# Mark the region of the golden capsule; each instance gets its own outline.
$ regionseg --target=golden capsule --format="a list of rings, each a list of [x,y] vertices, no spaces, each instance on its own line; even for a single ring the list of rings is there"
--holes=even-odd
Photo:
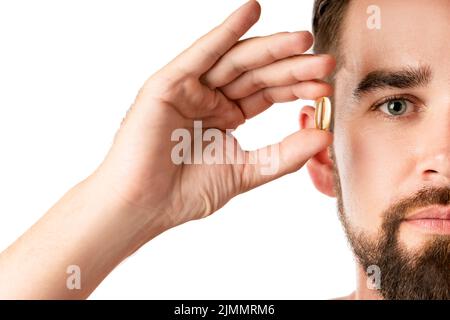
[[[332,108],[330,99],[327,97],[323,97],[318,99],[315,101],[315,126],[317,129],[324,130],[329,130],[331,122]]]

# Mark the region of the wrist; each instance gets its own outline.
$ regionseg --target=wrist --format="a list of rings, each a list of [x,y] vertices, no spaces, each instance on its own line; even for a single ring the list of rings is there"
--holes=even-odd
[[[111,196],[106,185],[96,175],[92,175],[72,188],[28,231],[0,255],[0,297],[17,298],[49,299],[86,298],[116,266],[146,242],[165,230],[151,214],[145,215]],[[67,269],[76,267],[80,288],[69,288]]]
[[[79,184],[80,191],[87,207],[90,207],[95,214],[92,218],[97,220],[106,240],[107,238],[120,253],[121,258],[124,259],[133,253],[140,247],[161,233],[167,230],[171,227],[170,221],[167,221],[167,215],[164,211],[167,208],[144,208],[131,203],[124,199],[104,174],[97,171]]]

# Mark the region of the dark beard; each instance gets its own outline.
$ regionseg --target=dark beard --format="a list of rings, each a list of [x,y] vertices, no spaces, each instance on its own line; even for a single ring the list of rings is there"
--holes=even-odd
[[[367,238],[360,234],[356,236],[351,235],[349,239],[359,263],[364,267],[364,270],[368,270],[369,266],[376,265],[381,272],[381,281],[379,291],[383,298],[387,299],[416,300],[450,300],[450,237],[438,236],[431,240],[417,252],[413,253],[408,252],[399,245],[398,239],[395,234],[385,234],[382,240],[375,243],[368,241]]]
[[[430,205],[450,205],[450,188],[424,188],[411,197],[400,201],[390,207],[383,215],[384,219],[380,235],[376,241],[369,239],[365,234],[353,230],[345,215],[338,172],[335,165],[335,190],[338,200],[338,208],[341,221],[358,262],[365,270],[374,265],[378,266],[381,273],[379,292],[384,299],[398,299],[407,300],[412,299],[429,300],[433,299],[444,300],[450,300],[450,235],[436,235],[417,251],[412,253],[403,248],[399,242],[398,235],[400,225],[410,210]]]

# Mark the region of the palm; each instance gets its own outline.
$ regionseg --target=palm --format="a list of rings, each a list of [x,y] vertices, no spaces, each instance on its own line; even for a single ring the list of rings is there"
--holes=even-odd
[[[280,169],[271,176],[261,176],[257,170],[259,164],[249,165],[246,159],[253,158],[255,153],[244,152],[232,137],[236,152],[230,164],[178,164],[173,161],[172,150],[178,142],[171,139],[173,133],[180,129],[188,130],[193,138],[194,121],[202,121],[202,128],[214,128],[220,130],[220,137],[225,141],[226,129],[234,129],[248,119],[260,113],[276,102],[292,101],[301,97],[308,99],[331,94],[332,89],[327,83],[316,80],[330,73],[334,67],[333,60],[326,56],[316,57],[308,55],[298,56],[311,46],[312,40],[309,33],[282,33],[267,37],[237,41],[256,21],[259,15],[259,4],[251,0],[235,12],[221,25],[200,39],[192,46],[147,80],[121,127],[110,151],[99,171],[109,180],[112,190],[128,204],[146,210],[160,210],[161,214],[169,216],[172,225],[207,216],[222,206],[233,196],[299,168],[305,163],[308,158],[327,146],[331,140],[328,134],[319,131],[295,133],[280,143]],[[302,151],[297,146],[308,140],[308,144]],[[236,158],[244,159],[244,164],[233,164]],[[314,64],[314,68],[304,68]],[[301,70],[295,74],[292,70]]]
[[[166,92],[168,99],[142,101],[139,97],[123,124],[111,153],[115,153],[115,159],[121,164],[114,167],[122,169],[114,172],[115,188],[125,199],[140,207],[151,208],[155,202],[172,207],[171,212],[178,212],[173,218],[177,224],[184,222],[188,219],[205,217],[224,205],[241,187],[240,174],[243,164],[204,164],[192,165],[186,164],[176,165],[171,157],[172,150],[177,142],[170,139],[175,130],[188,127],[193,138],[192,123],[196,120],[201,120],[203,125],[210,126],[213,121],[215,127],[234,127],[244,120],[235,102],[228,99],[218,90],[212,90],[196,79],[185,78],[184,84],[192,87],[188,90],[173,86],[172,92]],[[232,140],[242,158],[246,156],[233,137],[227,137],[228,141]],[[151,79],[142,90],[157,90]],[[194,94],[175,94],[177,92],[194,92]],[[222,117],[226,113],[235,115],[232,117]],[[223,142],[227,133],[222,132]],[[151,130],[151,135],[142,134]]]

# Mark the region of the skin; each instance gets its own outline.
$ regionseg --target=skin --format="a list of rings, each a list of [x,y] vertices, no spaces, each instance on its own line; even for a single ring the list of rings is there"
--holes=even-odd
[[[333,164],[327,149],[333,142],[339,172],[346,217],[352,226],[375,238],[380,230],[383,211],[395,201],[411,195],[423,186],[441,187],[450,185],[450,109],[448,43],[449,33],[450,3],[446,0],[418,1],[354,0],[346,14],[342,40],[345,51],[345,62],[337,72],[334,93],[336,118],[334,135],[314,129],[314,109],[306,106],[300,114],[301,130],[281,141],[281,167],[274,176],[261,176],[256,165],[215,165],[175,166],[170,159],[170,133],[177,128],[191,128],[194,119],[203,119],[205,126],[222,129],[233,128],[266,109],[274,102],[290,101],[298,98],[311,99],[334,94],[331,86],[316,79],[322,79],[334,69],[335,61],[329,56],[300,55],[312,45],[311,35],[305,32],[280,34],[243,41],[237,41],[259,17],[260,7],[256,1],[250,1],[239,9],[217,28],[209,33],[147,80],[123,123],[105,160],[93,174],[72,189],[39,221],[0,256],[0,297],[5,298],[86,298],[117,265],[138,248],[164,231],[190,220],[203,218],[213,213],[234,196],[288,173],[298,170],[306,163],[313,182],[319,191],[329,196],[336,196],[334,189]],[[406,89],[386,88],[369,93],[356,102],[351,95],[358,83],[367,73],[376,69],[415,66],[427,64],[433,72],[432,81],[425,86]],[[393,94],[406,94],[414,98],[408,118],[389,122],[381,110],[369,110],[372,104]],[[420,248],[430,235],[403,223],[399,234],[401,243],[410,250]],[[355,299],[381,298],[366,287],[366,273],[358,266],[356,291],[346,298]],[[83,277],[81,290],[66,290],[66,267],[73,264],[80,265]],[[375,3],[381,8],[382,30],[367,30],[367,6]],[[423,106],[421,114],[414,109],[413,105]],[[246,158],[252,155],[241,151]]]
[[[232,14],[228,19],[196,42],[146,81],[117,133],[113,144],[104,161],[94,173],[74,187],[57,203],[28,231],[0,255],[0,298],[75,299],[86,298],[117,265],[141,246],[162,232],[188,221],[209,216],[236,195],[299,169],[313,156],[331,144],[332,134],[315,129],[300,130],[279,143],[279,169],[272,175],[261,175],[261,164],[239,164],[217,165],[200,164],[192,165],[175,165],[169,156],[175,143],[170,140],[172,131],[181,128],[191,129],[195,120],[203,120],[203,128],[232,129],[276,103],[295,100],[299,98],[312,99],[332,94],[332,87],[321,80],[331,73],[335,66],[335,59],[328,55],[301,55],[312,46],[312,35],[308,32],[284,33],[238,41],[260,17],[260,5],[255,1],[249,1]],[[75,264],[81,268],[81,290],[67,290],[67,267]],[[238,150],[244,159],[254,158],[255,153]]]
[[[424,186],[445,187],[450,186],[450,62],[448,58],[450,30],[448,23],[450,16],[450,2],[445,0],[419,1],[358,0],[352,2],[346,14],[342,37],[345,62],[336,74],[335,95],[336,118],[333,144],[339,173],[346,218],[352,227],[375,239],[380,231],[384,210],[397,200],[410,196]],[[409,66],[415,67],[428,65],[432,73],[432,79],[428,84],[412,88],[383,88],[366,94],[358,101],[353,100],[352,93],[358,83],[367,73],[379,69],[397,69]],[[334,196],[332,163],[327,151],[322,151],[308,162],[308,170],[317,189],[327,195]],[[410,252],[419,249],[434,235],[407,223],[402,223],[399,232],[400,243]],[[389,121],[386,107],[376,110],[370,110],[372,105],[384,98],[393,95],[407,95],[411,101],[408,105],[408,111],[394,121]],[[349,298],[357,299],[380,298],[375,292],[367,288],[365,271],[358,265],[358,288]],[[367,7],[374,4],[380,7],[382,20],[380,30],[370,30],[366,27]],[[313,127],[313,110],[307,106],[302,112],[300,123],[303,128]]]

